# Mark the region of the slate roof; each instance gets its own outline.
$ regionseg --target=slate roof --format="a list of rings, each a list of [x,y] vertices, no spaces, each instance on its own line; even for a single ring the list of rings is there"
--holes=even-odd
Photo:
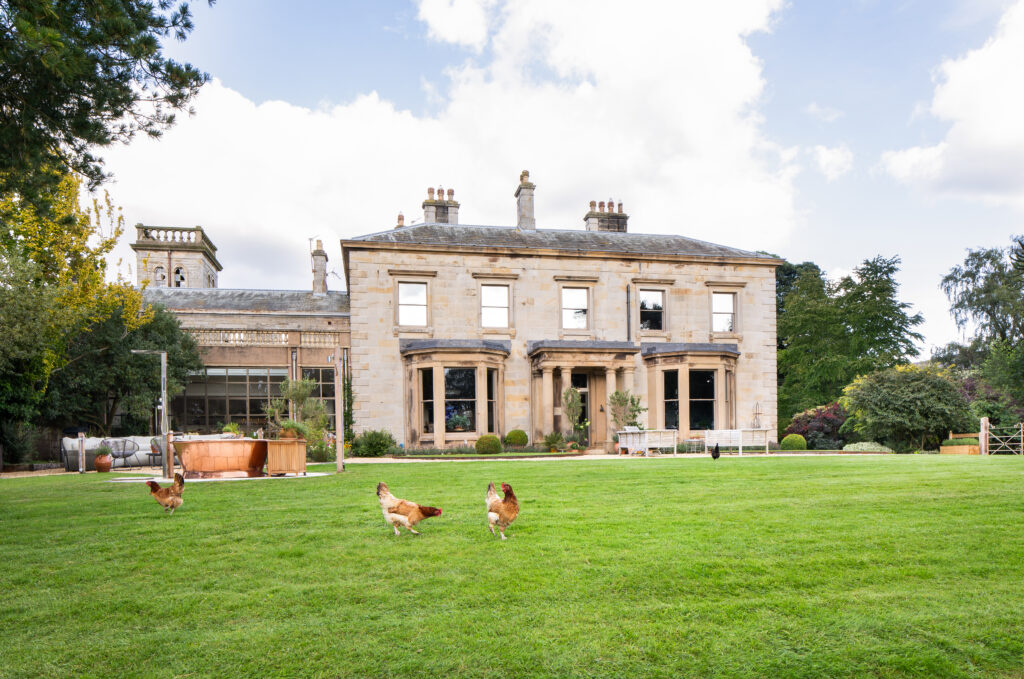
[[[729,353],[739,356],[740,352],[737,344],[701,343],[643,343],[641,346],[641,352],[642,356],[646,356],[665,353],[677,353],[682,352],[699,353],[703,352],[720,353]]]
[[[424,351],[434,349],[447,349],[451,348],[458,349],[503,351],[507,356],[511,351],[511,342],[507,340],[463,340],[453,339],[449,340],[443,339],[399,339],[399,349],[402,354],[414,351]]]
[[[172,311],[217,311],[339,315],[349,315],[349,297],[347,292],[329,292],[325,294],[314,294],[309,291],[231,289],[209,288],[182,288],[148,287],[142,292],[146,303],[160,303]]]
[[[775,257],[676,235],[669,235],[549,229],[523,230],[513,227],[436,224],[431,223],[407,226],[383,232],[356,237],[348,242],[358,242],[455,247],[504,248],[522,250],[538,249],[575,252],[602,252],[632,254],[656,254],[701,257],[737,257],[777,261]]]

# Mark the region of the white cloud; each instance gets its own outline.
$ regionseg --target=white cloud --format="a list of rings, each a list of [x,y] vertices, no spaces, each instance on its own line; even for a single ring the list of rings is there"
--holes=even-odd
[[[831,107],[819,105],[817,102],[812,102],[804,108],[805,113],[815,118],[828,123],[834,122],[844,115],[843,111]]]
[[[848,172],[853,167],[853,152],[843,143],[842,145],[835,147],[828,147],[820,145],[815,146],[811,151],[816,164],[820,172],[826,177],[827,181],[832,182]]]
[[[747,34],[767,29],[782,0],[684,4],[638,3],[625,8],[615,3],[518,1],[494,8],[488,60],[451,69],[438,112],[423,117],[398,109],[372,92],[340,106],[311,110],[276,101],[256,104],[214,80],[195,101],[196,116],[182,120],[160,140],[142,139],[106,153],[118,181],[109,188],[132,222],[168,225],[202,224],[219,249],[222,287],[304,288],[309,285],[307,237],[319,235],[338,269],[338,239],[391,228],[400,209],[409,223],[419,216],[427,185],[453,187],[460,202],[462,224],[514,224],[514,190],[521,169],[529,169],[536,184],[536,216],[540,228],[581,228],[588,201],[612,198],[625,204],[631,231],[680,234],[749,249],[777,249],[797,220],[795,197],[796,152],[766,138],[758,108],[764,83],[761,64],[744,41]],[[459,32],[453,41],[468,41],[469,32]]]
[[[882,166],[899,181],[936,193],[980,200],[992,204],[1007,204],[1024,209],[1024,82],[1021,78],[1021,66],[1024,62],[1024,0],[1020,0],[1003,14],[995,34],[983,46],[960,57],[943,62],[936,74],[937,85],[928,111],[937,119],[951,123],[943,140],[938,143],[885,152],[882,156]]]
[[[419,9],[418,18],[427,24],[430,37],[439,41],[448,42],[472,48],[478,52],[486,45],[490,20],[490,12],[494,4],[494,0],[419,0]]]

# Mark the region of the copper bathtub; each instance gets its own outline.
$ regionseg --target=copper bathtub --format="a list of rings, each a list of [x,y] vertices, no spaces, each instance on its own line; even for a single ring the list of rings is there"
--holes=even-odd
[[[182,465],[185,479],[212,478],[237,478],[262,476],[267,456],[267,440],[243,439],[213,439],[172,441]]]

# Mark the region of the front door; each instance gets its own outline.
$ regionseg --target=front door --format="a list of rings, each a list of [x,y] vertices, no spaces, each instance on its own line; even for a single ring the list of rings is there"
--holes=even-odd
[[[582,407],[580,413],[580,415],[575,427],[575,431],[581,431],[585,439],[581,442],[588,445],[591,439],[590,425],[589,396],[589,376],[585,373],[572,373],[571,378],[572,385],[580,394]]]

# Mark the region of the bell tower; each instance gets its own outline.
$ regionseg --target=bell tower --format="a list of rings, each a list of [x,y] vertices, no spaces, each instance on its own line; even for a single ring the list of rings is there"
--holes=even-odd
[[[137,238],[131,245],[137,256],[136,275],[138,286],[145,280],[152,287],[188,288],[217,288],[217,274],[223,269],[215,254],[217,249],[205,234],[201,227],[168,227],[148,226],[136,223]]]

